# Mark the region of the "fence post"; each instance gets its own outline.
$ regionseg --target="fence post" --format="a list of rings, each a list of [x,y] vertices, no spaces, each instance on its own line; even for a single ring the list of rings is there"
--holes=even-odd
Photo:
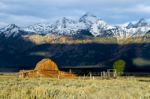
[[[83,79],[84,81],[85,79],[85,73]]]
[[[92,78],[92,74],[93,73],[89,72],[90,76],[90,80]]]
[[[95,79],[93,75],[93,81]]]
[[[72,73],[72,71],[73,70],[69,69],[69,73]]]

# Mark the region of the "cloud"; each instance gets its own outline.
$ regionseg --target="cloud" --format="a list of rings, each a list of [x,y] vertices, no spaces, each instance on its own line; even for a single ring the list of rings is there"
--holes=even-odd
[[[60,17],[66,16],[69,17],[73,17],[75,18],[81,16],[86,12],[90,12],[107,21],[112,24],[119,24],[123,22],[123,23],[127,21],[136,20],[141,17],[149,18],[150,14],[150,1],[136,0],[0,0],[0,23],[12,23],[24,25],[28,25],[41,22],[41,21],[44,22],[48,21],[49,22]]]
[[[119,13],[129,12],[132,13],[145,13],[150,14],[150,6],[148,5],[138,4],[140,5],[137,5],[125,8],[121,10],[117,8],[113,8],[112,10]]]
[[[13,15],[9,14],[11,15],[6,14],[2,14],[4,15],[0,17],[5,17],[0,19],[0,24],[2,25],[11,24],[9,23],[14,23],[21,26],[25,26],[30,24],[33,23],[33,24],[39,22],[48,22],[48,20],[42,18],[30,16],[21,16]],[[5,22],[2,22],[4,18]],[[2,15],[1,13],[0,15]]]
[[[135,12],[141,13],[139,12],[144,13],[149,13],[150,15],[150,6],[146,5],[138,5],[130,9],[128,9],[128,11]]]

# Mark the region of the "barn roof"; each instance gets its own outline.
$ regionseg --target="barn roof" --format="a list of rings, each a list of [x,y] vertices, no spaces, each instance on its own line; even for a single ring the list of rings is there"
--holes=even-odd
[[[57,64],[53,61],[50,59],[43,59],[39,62],[38,62],[34,70],[57,70],[55,71],[59,70]]]

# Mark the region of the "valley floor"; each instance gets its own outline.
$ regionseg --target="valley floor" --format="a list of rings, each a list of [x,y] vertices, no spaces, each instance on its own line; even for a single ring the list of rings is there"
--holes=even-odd
[[[45,78],[19,79],[12,75],[1,75],[0,78],[0,99],[150,99],[150,78],[148,77],[128,77],[120,78],[109,80],[102,80],[98,78],[92,79],[80,77],[76,79],[68,80],[70,79],[59,79]]]

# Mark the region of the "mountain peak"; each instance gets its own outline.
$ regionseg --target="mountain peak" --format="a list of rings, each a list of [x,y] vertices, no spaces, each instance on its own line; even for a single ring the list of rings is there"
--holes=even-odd
[[[144,18],[141,18],[135,25],[137,26],[135,27],[141,27],[149,25],[148,24]]]
[[[86,13],[81,17],[97,17],[93,14],[88,12]]]
[[[14,37],[18,35],[19,35],[21,29],[19,29],[21,28],[14,24],[9,24],[9,25],[5,27],[0,30],[0,34],[6,35],[4,36],[6,37],[10,37],[10,36]]]
[[[6,26],[1,29],[1,30],[6,31],[15,30],[17,31],[21,28],[14,24],[10,24]]]
[[[106,23],[105,21],[101,19],[90,13],[85,13],[80,19],[76,20],[75,20],[71,18],[63,17],[57,20],[53,23],[38,23],[27,27],[21,28],[14,24],[10,24],[7,26],[1,29],[0,30],[0,34],[4,34],[7,37],[13,36],[14,37],[20,35],[26,35],[37,34],[42,35],[40,34],[48,35],[46,34],[63,35],[70,35],[68,36],[78,35],[82,34],[83,30],[88,31],[94,36],[101,36],[105,37],[112,36],[118,38],[124,38],[130,37],[134,35],[140,34],[141,35],[145,34],[146,32],[150,30],[150,26],[149,23],[146,22],[144,18],[142,18],[136,23],[129,23],[128,25],[124,26],[119,26],[115,27]]]
[[[99,20],[96,16],[90,13],[85,13],[79,20],[79,22],[83,22],[88,28],[90,28],[92,24],[93,24]]]
[[[133,26],[135,25],[131,22],[125,27],[128,29],[135,27]]]
[[[86,13],[78,20],[81,21],[85,22],[85,20],[96,19],[98,18],[94,15],[90,13]]]
[[[143,18],[142,18],[138,21],[141,23],[145,22],[147,21]]]
[[[9,24],[9,25],[5,27],[11,29],[15,28],[19,28],[17,25],[13,24]]]
[[[126,28],[128,29],[133,28],[143,27],[148,25],[148,24],[144,18],[141,18],[138,22],[134,24],[130,22],[127,26]]]
[[[63,17],[63,18],[61,19],[65,21],[69,19],[65,17]]]

